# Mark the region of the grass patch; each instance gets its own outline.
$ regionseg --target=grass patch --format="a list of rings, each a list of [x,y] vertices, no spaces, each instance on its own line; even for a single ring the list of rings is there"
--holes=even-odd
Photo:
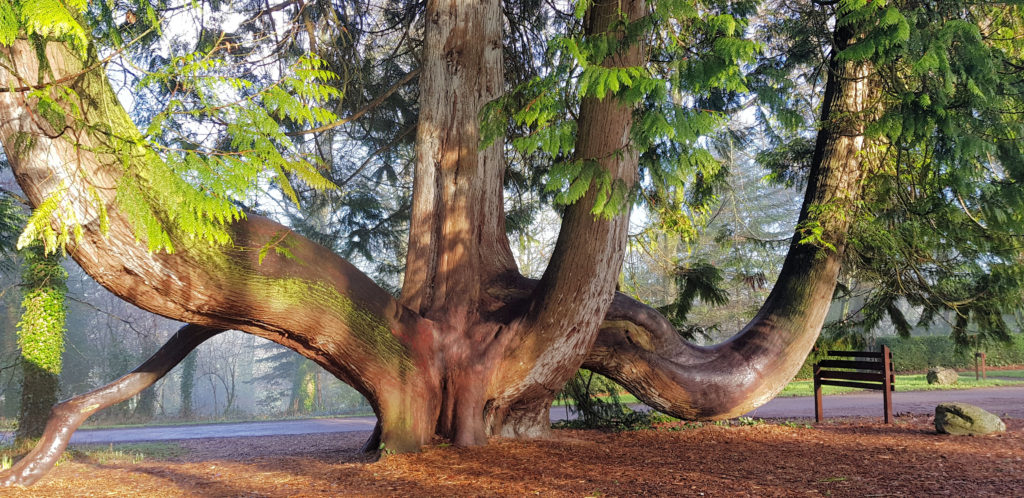
[[[926,374],[902,375],[897,375],[895,383],[897,392],[916,391],[949,390],[1007,386],[1024,385],[1024,371],[1005,371],[1009,372],[1019,372],[1020,381],[996,379],[988,379],[976,380],[973,372],[960,372],[958,383],[951,385],[941,385],[927,384]],[[777,396],[784,397],[813,396],[813,380],[808,380],[792,381]],[[837,394],[860,391],[859,389],[835,386],[823,386],[823,394]],[[1018,375],[1006,375],[1006,377],[1018,377]]]
[[[118,463],[129,463],[136,464],[146,460],[168,460],[186,455],[188,451],[178,444],[158,442],[133,443],[111,444],[104,446],[84,445],[67,450],[73,460],[99,464]]]
[[[992,377],[996,377],[1017,378],[1024,379],[1024,370],[993,370],[989,369],[987,372],[987,376]],[[969,375],[973,375],[973,373]]]
[[[129,463],[136,464],[146,460],[168,460],[186,455],[189,451],[178,444],[158,442],[142,442],[102,445],[77,445],[66,450],[57,461],[57,465],[69,461],[75,461],[98,464],[121,463]],[[15,461],[30,451],[34,445],[33,441],[17,446],[11,445],[0,447],[0,470],[8,470]]]

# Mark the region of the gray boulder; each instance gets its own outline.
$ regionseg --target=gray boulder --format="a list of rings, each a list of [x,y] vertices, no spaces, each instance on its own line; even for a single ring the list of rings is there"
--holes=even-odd
[[[941,403],[936,407],[935,418],[936,430],[940,433],[956,435],[982,435],[997,432],[1005,432],[1006,428],[1005,423],[997,416],[981,408],[964,403]]]
[[[928,370],[926,377],[928,384],[950,385],[955,384],[958,380],[958,374],[954,369],[942,367],[933,367]]]

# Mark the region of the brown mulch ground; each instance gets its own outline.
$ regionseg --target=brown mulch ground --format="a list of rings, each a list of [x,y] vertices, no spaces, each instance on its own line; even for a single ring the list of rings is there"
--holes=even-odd
[[[390,456],[374,463],[357,454],[367,432],[179,441],[187,454],[173,459],[99,462],[81,455],[63,463],[34,487],[0,491],[4,496],[337,496],[341,495],[404,496],[500,495],[595,496],[671,495],[676,496],[784,496],[807,495],[854,496],[1024,496],[1024,420],[1007,420],[1007,433],[982,437],[959,437],[936,434],[930,417],[898,417],[896,425],[885,426],[876,419],[848,419],[806,428],[803,423],[786,425],[775,423],[726,427],[710,424],[694,427],[675,423],[652,430],[618,433],[559,429],[552,440],[526,442],[496,439],[484,448],[460,449],[439,444],[418,454]]]

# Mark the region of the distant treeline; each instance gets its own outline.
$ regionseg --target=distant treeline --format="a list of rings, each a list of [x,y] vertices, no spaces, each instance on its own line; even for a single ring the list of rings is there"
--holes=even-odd
[[[899,373],[924,371],[929,368],[938,366],[962,369],[974,369],[974,351],[957,350],[950,336],[918,336],[905,339],[893,336],[876,339],[876,349],[882,345],[888,346],[893,354],[894,369]],[[1011,344],[986,344],[982,349],[986,354],[986,364],[991,367],[1015,365],[1024,365],[1024,334],[1013,334]],[[812,377],[812,366],[825,351],[821,351],[810,355],[795,378],[808,379]]]

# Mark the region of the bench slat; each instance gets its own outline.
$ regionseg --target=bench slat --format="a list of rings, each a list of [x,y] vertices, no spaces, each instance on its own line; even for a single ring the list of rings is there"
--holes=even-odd
[[[817,377],[821,379],[853,380],[860,381],[876,382],[880,383],[884,382],[885,378],[884,373],[842,371],[826,370],[822,370],[818,372]]]
[[[883,362],[875,361],[836,360],[823,360],[817,363],[817,365],[823,368],[840,368],[864,370],[877,371],[881,372],[884,368]]]
[[[826,385],[883,391],[883,407],[884,423],[889,424],[892,420],[892,393],[895,389],[895,377],[893,373],[892,354],[890,349],[883,345],[879,352],[859,351],[828,351],[828,356],[853,359],[826,359],[813,364],[814,380],[815,419],[818,423],[823,419],[822,394],[822,386]],[[825,370],[829,368],[845,370]]]
[[[881,384],[861,382],[834,380],[828,380],[825,379],[818,381],[818,384],[835,386],[856,388],[876,390],[884,390],[884,386]],[[895,391],[895,386],[891,386],[891,391]]]
[[[849,357],[855,357],[874,358],[878,359],[882,358],[882,352],[860,351],[828,351],[828,356]]]

